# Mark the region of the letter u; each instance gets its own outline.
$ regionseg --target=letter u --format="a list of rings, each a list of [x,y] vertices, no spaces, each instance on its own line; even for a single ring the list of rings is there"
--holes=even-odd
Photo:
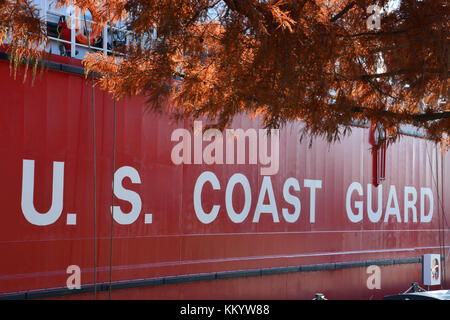
[[[21,206],[25,218],[32,224],[42,226],[49,225],[55,222],[61,215],[63,207],[63,196],[64,174],[64,162],[53,161],[53,174],[52,197],[52,203],[48,213],[40,213],[36,211],[33,201],[34,195],[34,174],[35,160],[27,160],[23,159],[22,193]]]

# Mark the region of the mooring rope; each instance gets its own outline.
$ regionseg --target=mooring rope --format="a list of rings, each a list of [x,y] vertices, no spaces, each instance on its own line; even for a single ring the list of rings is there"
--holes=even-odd
[[[113,155],[112,178],[113,182],[112,183],[111,206],[111,215],[110,238],[110,263],[109,270],[110,268],[109,289],[109,300],[111,300],[112,280],[112,268],[113,246],[113,237],[114,215],[114,181],[115,165],[116,143],[116,102],[115,97],[113,97],[114,101],[114,111],[113,138]]]
[[[113,160],[112,167],[112,182],[111,205],[111,215],[110,238],[110,266],[109,291],[108,296],[111,301],[112,291],[112,270],[113,248],[113,237],[114,215],[114,181],[115,167],[116,145],[116,97],[117,96],[113,95],[113,105],[114,103],[113,112],[114,116],[113,117],[113,149],[112,162]],[[110,22],[111,40],[111,54],[114,55],[113,46],[113,30]],[[105,38],[107,35],[107,30],[105,30]]]
[[[444,258],[444,266],[440,271],[442,276],[441,279],[441,290],[443,286],[442,282],[446,283],[445,260],[446,255],[445,252],[445,238],[446,224],[448,229],[450,228],[447,222],[444,210],[443,203],[443,192],[441,193],[439,189],[439,174],[438,167],[439,169],[438,160],[438,146],[436,142],[435,147],[436,153],[435,170],[435,174],[433,174],[433,166],[430,154],[429,153],[427,144],[425,147],[427,156],[431,171],[432,183],[433,181],[436,189],[437,199],[438,209],[437,207],[438,223],[438,236],[440,256]],[[443,170],[443,161],[441,164],[441,175]]]
[[[441,209],[443,218],[446,225],[448,226],[444,206],[444,196],[445,198],[444,189],[444,155],[442,151],[441,152]],[[446,270],[446,264],[447,260],[445,258],[444,263],[443,273],[444,283],[448,289],[448,286],[446,276],[447,271]],[[443,244],[444,258],[448,255],[444,252],[446,251],[446,247],[445,232],[443,232]],[[449,251],[446,252],[450,252],[450,249]]]
[[[96,133],[95,104],[95,97],[94,76],[92,73],[91,75],[92,99],[93,123],[93,189],[94,197],[93,195],[94,224],[94,299],[97,300],[97,230],[96,207]],[[86,16],[84,12],[84,18],[85,28],[88,34],[88,46],[89,50],[91,49],[90,44],[90,39],[89,41],[90,33],[87,27]]]
[[[94,80],[92,75],[92,95],[93,117],[93,174],[94,200],[93,204],[94,214],[94,299],[98,298],[97,297],[97,242],[97,238],[96,203],[96,139],[95,128],[96,124],[95,115],[95,95]]]
[[[440,247],[440,253],[441,257],[444,257],[444,267],[440,270],[442,277],[441,285],[441,289],[444,289],[442,282],[446,283],[446,273],[445,266],[446,262],[445,233],[446,229],[445,228],[445,224],[447,224],[444,208],[444,203],[443,180],[443,176],[442,176],[444,168],[443,156],[441,152],[441,166],[440,170],[441,180],[441,184],[440,186],[441,190],[439,190],[439,171],[436,172],[436,183],[438,202],[438,216],[443,216],[440,220],[440,228],[439,232],[440,238],[440,244],[442,240],[442,244]],[[438,165],[439,153],[438,146],[436,143],[436,171],[439,167]]]

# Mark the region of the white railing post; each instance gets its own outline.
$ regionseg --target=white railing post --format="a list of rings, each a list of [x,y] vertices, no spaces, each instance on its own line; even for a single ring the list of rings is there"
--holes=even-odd
[[[46,0],[42,0],[39,2],[40,8],[40,18],[43,22],[47,23],[47,19],[48,1]],[[47,34],[47,28],[45,28],[45,34]]]
[[[75,57],[76,55],[76,36],[75,34],[76,32],[75,28],[72,28],[71,31],[71,57]]]
[[[78,16],[78,11],[72,7],[72,3],[71,3],[69,11],[69,15],[70,23],[68,27],[69,27],[71,32],[70,47],[71,56],[73,59],[76,55],[76,27],[79,26],[80,21],[78,21],[79,17]]]
[[[41,17],[43,21],[47,22],[47,15],[48,5],[48,1],[46,0],[42,0],[41,3],[42,6],[41,11]]]

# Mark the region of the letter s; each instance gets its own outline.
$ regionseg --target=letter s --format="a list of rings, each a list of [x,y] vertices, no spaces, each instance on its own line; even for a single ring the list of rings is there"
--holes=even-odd
[[[122,182],[125,177],[129,177],[133,183],[141,183],[138,171],[132,167],[128,166],[123,166],[116,171],[114,175],[114,195],[118,198],[122,200],[126,200],[132,204],[132,208],[129,213],[125,213],[121,210],[120,206],[111,207],[111,211],[113,215],[114,220],[118,223],[124,225],[128,225],[136,221],[141,211],[142,206],[142,202],[139,194],[133,191],[123,188]]]

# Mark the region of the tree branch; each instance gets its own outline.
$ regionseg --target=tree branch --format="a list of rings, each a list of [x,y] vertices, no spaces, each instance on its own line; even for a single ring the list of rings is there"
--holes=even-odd
[[[369,74],[350,76],[346,76],[342,74],[338,73],[334,74],[346,80],[351,80],[355,81],[360,80],[365,80],[367,81],[373,79],[388,77],[392,77],[392,76],[409,74],[418,73],[440,74],[444,73],[444,70],[434,69],[412,70],[414,69],[398,69],[400,70],[396,70],[388,72],[381,73]],[[450,73],[450,70],[448,70],[448,73]]]
[[[357,106],[352,108],[353,113],[361,113],[370,115],[371,114],[375,115],[375,114],[384,116],[388,118],[396,118],[411,122],[424,122],[438,120],[446,119],[450,119],[450,111],[443,112],[429,113],[419,113],[409,114],[397,113],[392,111],[384,110],[377,110],[364,107],[359,107]]]
[[[344,15],[352,8],[357,4],[356,1],[353,1],[347,5],[343,10],[334,16],[330,19],[330,22],[334,22],[341,18]]]

